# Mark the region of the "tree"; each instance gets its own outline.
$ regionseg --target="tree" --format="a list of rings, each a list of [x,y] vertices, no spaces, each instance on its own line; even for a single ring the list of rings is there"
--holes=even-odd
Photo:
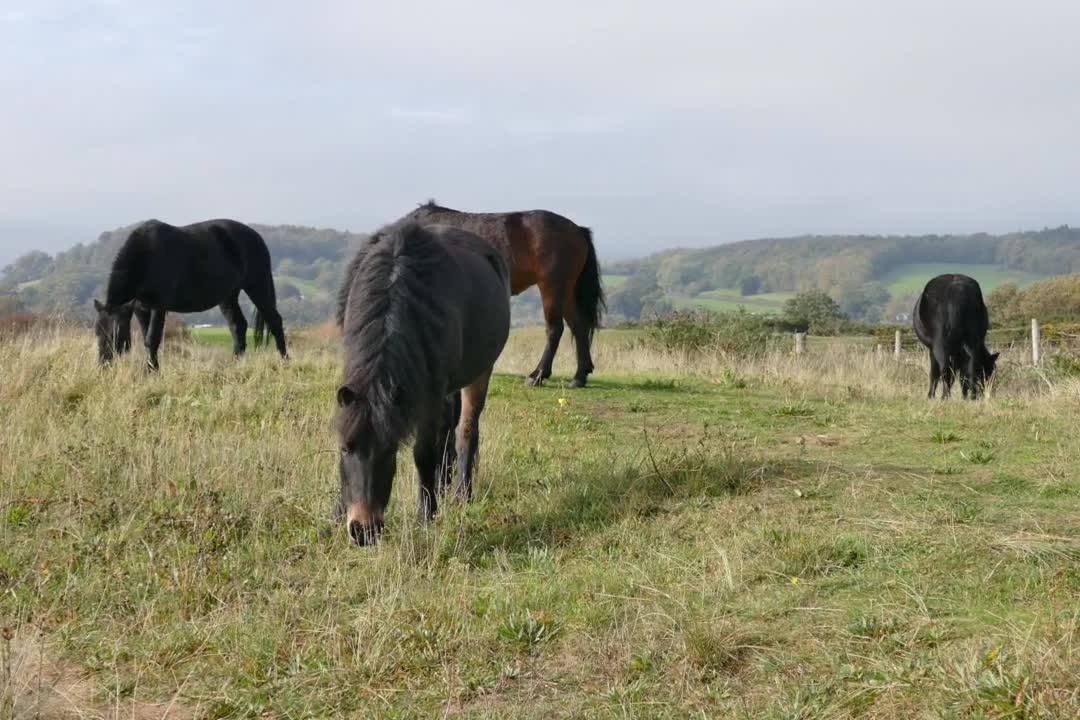
[[[629,320],[636,320],[650,314],[662,314],[672,309],[671,303],[666,299],[663,291],[658,284],[654,275],[647,273],[642,273],[629,278],[612,292],[608,302],[609,309]]]
[[[740,282],[740,294],[743,296],[751,296],[759,293],[761,289],[761,279],[756,275],[751,275],[743,278]]]
[[[785,302],[783,311],[784,319],[793,325],[811,328],[820,327],[844,317],[837,303],[826,293],[819,290],[813,290],[800,293]]]
[[[840,291],[837,301],[840,311],[847,316],[869,322],[877,322],[881,319],[884,308],[890,298],[890,292],[879,282],[869,282],[853,288]]]

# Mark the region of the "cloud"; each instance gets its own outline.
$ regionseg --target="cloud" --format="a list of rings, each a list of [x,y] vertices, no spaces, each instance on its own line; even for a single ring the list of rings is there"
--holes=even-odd
[[[1072,151],[1080,99],[1073,90],[1080,68],[1071,37],[1080,15],[1076,3],[782,2],[679,2],[664,6],[636,0],[519,4],[489,1],[362,3],[340,1],[211,3],[65,2],[54,0],[0,10],[0,87],[10,112],[1,113],[0,224],[57,223],[86,227],[88,240],[104,228],[151,216],[182,222],[223,214],[250,220],[370,227],[430,196],[468,208],[551,207],[595,228],[602,252],[628,254],[660,245],[696,244],[798,232],[901,232],[1003,230],[1076,221],[1069,191],[1080,179]]]

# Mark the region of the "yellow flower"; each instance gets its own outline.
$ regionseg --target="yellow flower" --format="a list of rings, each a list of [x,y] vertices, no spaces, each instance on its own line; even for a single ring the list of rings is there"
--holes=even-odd
[[[797,577],[791,577],[790,580],[791,584],[796,585],[798,584],[799,580]]]
[[[566,403],[568,402],[566,398],[560,397],[557,402],[558,402],[559,407],[564,407],[568,404]]]

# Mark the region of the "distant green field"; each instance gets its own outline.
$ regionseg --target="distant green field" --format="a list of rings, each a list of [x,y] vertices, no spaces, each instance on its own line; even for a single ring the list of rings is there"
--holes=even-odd
[[[208,328],[191,328],[191,332],[193,339],[202,344],[226,346],[231,348],[232,344],[232,337],[228,327],[222,326],[216,326]],[[249,346],[254,346],[254,334],[252,328],[247,331],[247,342]]]
[[[978,281],[984,293],[987,294],[1004,282],[1014,282],[1020,286],[1026,286],[1043,279],[1043,276],[1021,271],[1003,269],[997,265],[949,263],[917,263],[900,266],[888,272],[879,279],[893,296],[919,293],[930,279],[938,275],[948,273],[958,273],[971,276]]]
[[[611,289],[616,288],[625,283],[629,276],[623,275],[603,275],[602,278],[603,285],[607,288]]]
[[[737,289],[723,288],[704,292],[694,297],[684,296],[675,296],[671,298],[674,305],[679,309],[698,307],[719,312],[743,309],[749,312],[775,314],[781,312],[785,301],[795,294],[786,292],[766,293],[750,296],[742,296]]]

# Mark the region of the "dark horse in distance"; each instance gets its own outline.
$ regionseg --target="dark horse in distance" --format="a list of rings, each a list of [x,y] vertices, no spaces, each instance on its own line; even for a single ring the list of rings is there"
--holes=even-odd
[[[484,407],[493,366],[508,339],[510,320],[510,273],[501,255],[492,245],[469,232],[447,226],[400,223],[376,233],[350,262],[338,300],[337,318],[344,342],[344,380],[337,392],[337,425],[342,452],[339,464],[340,497],[334,517],[344,519],[348,534],[356,544],[370,544],[377,538],[390,497],[399,445],[415,433],[413,456],[418,476],[418,514],[428,521],[437,510],[437,490],[445,490],[446,472],[441,467],[447,422],[457,413],[456,442],[457,477],[455,493],[461,500],[471,498],[471,480],[478,444],[480,415]]]
[[[547,331],[546,346],[536,369],[529,374],[526,384],[541,385],[551,374],[553,361],[566,323],[569,327],[576,346],[577,366],[571,387],[583,387],[594,368],[591,355],[591,340],[599,326],[605,303],[597,258],[590,230],[558,214],[544,210],[495,213],[471,213],[446,208],[429,201],[404,217],[400,222],[414,221],[424,224],[442,224],[466,230],[486,240],[500,251],[510,271],[511,293],[517,295],[535,284],[539,288]]]
[[[255,345],[263,344],[265,328],[269,328],[281,355],[287,357],[282,319],[276,308],[276,298],[269,251],[262,237],[249,226],[233,220],[219,219],[178,227],[155,220],[145,222],[133,231],[118,252],[109,277],[105,302],[94,301],[98,315],[95,327],[100,361],[104,363],[131,348],[130,323],[132,315],[136,316],[143,331],[150,369],[158,369],[158,354],[167,312],[191,313],[205,311],[216,305],[221,309],[232,333],[234,354],[245,352],[247,323],[238,302],[239,292],[244,291],[255,306]]]
[[[942,400],[949,397],[955,373],[959,373],[964,397],[975,399],[993,374],[998,354],[989,352],[985,345],[985,338],[990,325],[988,315],[979,284],[966,275],[944,274],[930,280],[917,300],[913,312],[914,331],[920,341],[929,349],[930,379],[928,398],[934,398],[939,381],[943,379]]]

